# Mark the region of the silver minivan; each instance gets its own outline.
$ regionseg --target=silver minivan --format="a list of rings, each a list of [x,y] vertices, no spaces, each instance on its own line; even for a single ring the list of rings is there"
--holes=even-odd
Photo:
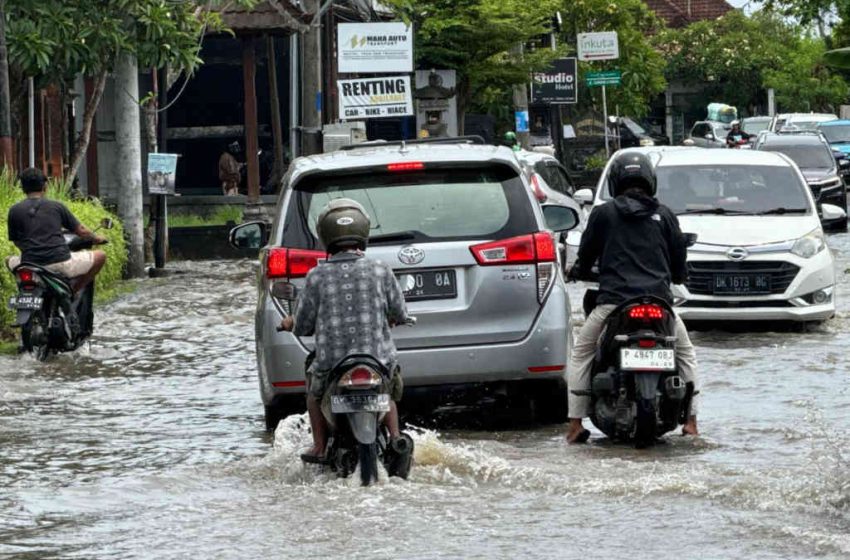
[[[260,389],[269,430],[285,415],[303,410],[304,362],[315,341],[275,331],[282,318],[291,312],[289,301],[276,297],[284,283],[302,285],[309,270],[325,257],[315,232],[316,217],[330,199],[350,197],[364,205],[371,217],[372,229],[367,255],[391,264],[402,286],[410,313],[419,319],[415,327],[398,327],[393,333],[401,364],[406,400],[428,400],[434,405],[456,404],[467,398],[529,402],[540,421],[560,421],[566,417],[565,371],[571,338],[570,305],[557,246],[578,222],[576,210],[558,205],[537,203],[513,152],[507,148],[441,139],[437,142],[363,144],[331,153],[295,159],[286,175],[271,228],[257,222],[240,225],[231,232],[231,244],[247,248],[261,248],[255,333]]]

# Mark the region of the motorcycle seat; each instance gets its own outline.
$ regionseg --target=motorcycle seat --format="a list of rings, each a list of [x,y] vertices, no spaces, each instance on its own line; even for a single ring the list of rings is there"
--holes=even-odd
[[[60,273],[58,273],[50,270],[40,265],[27,262],[22,262],[12,269],[13,273],[22,268],[26,268],[36,270],[39,274],[47,276],[62,282],[67,285],[70,291],[70,288],[72,279]]]

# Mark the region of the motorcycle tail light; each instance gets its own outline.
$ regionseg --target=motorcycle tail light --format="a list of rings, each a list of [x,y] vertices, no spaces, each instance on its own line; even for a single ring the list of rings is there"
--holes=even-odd
[[[369,388],[381,384],[382,380],[380,374],[371,368],[363,366],[357,366],[345,372],[341,377],[337,386],[349,388]]]
[[[17,272],[17,276],[20,282],[26,284],[34,282],[34,274],[32,270],[26,269],[22,269]]]
[[[628,311],[628,315],[630,319],[651,320],[656,320],[664,318],[664,308],[655,304],[643,304],[631,307]]]

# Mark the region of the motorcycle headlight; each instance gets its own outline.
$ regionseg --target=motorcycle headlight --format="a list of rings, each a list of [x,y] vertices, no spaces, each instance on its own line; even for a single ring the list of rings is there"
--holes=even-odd
[[[639,140],[639,145],[643,147],[650,146],[654,146],[655,144],[654,140],[650,138],[643,138]]]
[[[819,231],[816,231],[798,239],[791,250],[792,253],[803,258],[810,258],[825,249],[826,245],[823,233]]]

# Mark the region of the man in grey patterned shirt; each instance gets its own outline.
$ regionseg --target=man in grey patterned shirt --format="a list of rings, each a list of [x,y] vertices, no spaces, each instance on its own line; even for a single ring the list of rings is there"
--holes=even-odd
[[[291,330],[296,336],[315,336],[316,356],[307,373],[308,379],[307,405],[315,446],[303,457],[320,457],[324,452],[327,428],[320,403],[327,386],[327,376],[334,366],[347,356],[353,354],[368,354],[379,360],[393,374],[390,387],[391,405],[384,421],[392,438],[400,437],[396,401],[400,400],[403,389],[398,367],[396,350],[390,332],[392,326],[406,322],[408,318],[403,293],[389,265],[363,256],[370,229],[369,218],[360,204],[348,199],[335,199],[318,216],[317,232],[330,255],[327,261],[321,263],[308,273],[305,287],[299,295],[294,314],[285,318],[280,326],[285,330]]]

